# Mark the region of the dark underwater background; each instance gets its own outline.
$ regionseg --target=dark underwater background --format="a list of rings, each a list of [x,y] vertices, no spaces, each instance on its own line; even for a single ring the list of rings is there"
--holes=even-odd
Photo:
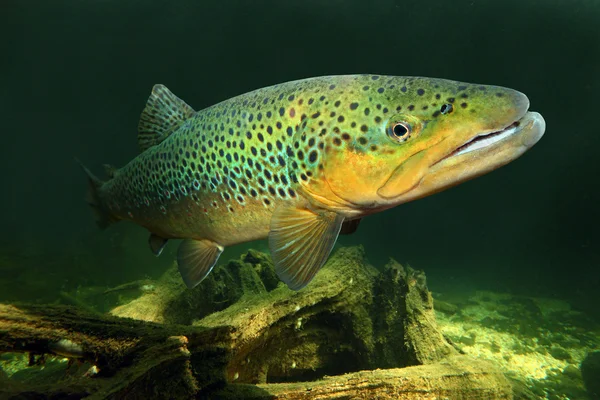
[[[174,243],[157,260],[147,248],[147,233],[134,225],[121,224],[99,232],[83,198],[88,183],[72,157],[76,156],[100,176],[104,162],[121,167],[138,154],[136,131],[139,115],[154,83],[163,83],[197,110],[247,91],[281,82],[320,75],[362,73],[429,76],[510,87],[526,93],[531,101],[531,109],[542,113],[548,125],[543,139],[521,158],[503,168],[452,189],[365,219],[356,234],[340,239],[341,244],[363,244],[372,263],[381,264],[391,257],[426,272],[432,291],[450,284],[568,300],[576,307],[600,318],[600,213],[598,100],[600,96],[600,3],[592,1],[391,1],[308,0],[300,1],[138,1],[54,1],[2,0],[0,7],[0,92],[1,140],[0,253],[5,259],[20,260],[0,276],[0,301],[54,301],[59,291],[89,285],[112,286],[146,276],[159,276],[173,260]],[[223,261],[250,247],[265,248],[265,243],[244,244],[226,251]]]

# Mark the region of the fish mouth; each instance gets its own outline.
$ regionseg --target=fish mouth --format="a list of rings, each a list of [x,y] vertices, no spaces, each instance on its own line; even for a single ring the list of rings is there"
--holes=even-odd
[[[485,152],[499,147],[508,142],[519,141],[518,145],[528,148],[534,145],[542,136],[545,130],[545,122],[543,118],[539,113],[530,111],[525,113],[521,118],[513,122],[501,129],[489,132],[481,133],[473,137],[442,158],[432,165],[432,167],[444,162],[450,159],[454,159],[472,152]],[[523,136],[518,140],[516,140],[519,135]]]

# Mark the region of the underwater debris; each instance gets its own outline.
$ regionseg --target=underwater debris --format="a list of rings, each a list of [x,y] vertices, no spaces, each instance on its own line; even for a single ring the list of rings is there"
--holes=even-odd
[[[92,314],[72,307],[28,305],[0,305],[0,351],[42,352],[47,343],[68,340],[62,344],[79,354],[78,344],[85,343],[85,349],[80,360],[87,363],[88,373],[75,376],[66,381],[29,388],[35,394],[56,393],[77,397],[120,398],[127,392],[140,397],[199,398],[244,398],[251,392],[253,398],[300,398],[309,392],[322,398],[339,398],[340,394],[365,398],[414,399],[438,396],[478,399],[483,392],[488,399],[509,399],[510,384],[502,374],[490,364],[463,357],[444,337],[436,325],[432,299],[423,274],[391,260],[381,272],[368,264],[361,247],[339,249],[308,288],[296,293],[283,285],[266,284],[261,277],[269,277],[273,267],[268,257],[255,251],[216,269],[197,289],[184,291],[173,270],[155,282],[156,289],[131,302],[160,321],[189,321],[188,325],[152,323],[130,319],[133,307],[121,306],[112,312],[129,318]],[[212,304],[213,311],[197,320],[191,319],[189,309],[178,313],[176,307],[187,302],[195,312],[203,299],[217,299],[225,294],[220,279],[231,285],[230,303]],[[0,387],[0,396],[16,392]],[[353,286],[348,285],[348,276],[353,276]]]

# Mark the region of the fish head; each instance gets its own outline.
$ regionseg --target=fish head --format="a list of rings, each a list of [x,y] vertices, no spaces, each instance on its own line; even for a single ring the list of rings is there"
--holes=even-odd
[[[544,133],[545,123],[540,114],[528,111],[529,101],[525,95],[515,90],[496,86],[477,85],[439,79],[424,78],[364,77],[363,81],[355,82],[355,87],[340,95],[340,105],[334,111],[324,110],[336,115],[325,128],[313,125],[310,131],[304,128],[305,135],[317,137],[324,134],[327,138],[319,155],[319,165],[308,181],[299,181],[322,206],[378,211],[435,193],[491,171],[517,158],[538,141]]]

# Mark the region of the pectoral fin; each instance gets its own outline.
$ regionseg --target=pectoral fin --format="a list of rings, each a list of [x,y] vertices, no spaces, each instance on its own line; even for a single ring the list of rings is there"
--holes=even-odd
[[[187,287],[191,289],[198,285],[210,272],[216,263],[224,248],[216,243],[209,240],[200,240],[186,239],[179,245],[177,258],[179,271]]]
[[[317,212],[303,208],[287,207],[281,207],[272,215],[269,237],[269,245],[276,272],[281,280],[294,290],[299,290],[308,284],[326,261],[336,241],[342,225],[344,217],[333,212],[322,210]]]

